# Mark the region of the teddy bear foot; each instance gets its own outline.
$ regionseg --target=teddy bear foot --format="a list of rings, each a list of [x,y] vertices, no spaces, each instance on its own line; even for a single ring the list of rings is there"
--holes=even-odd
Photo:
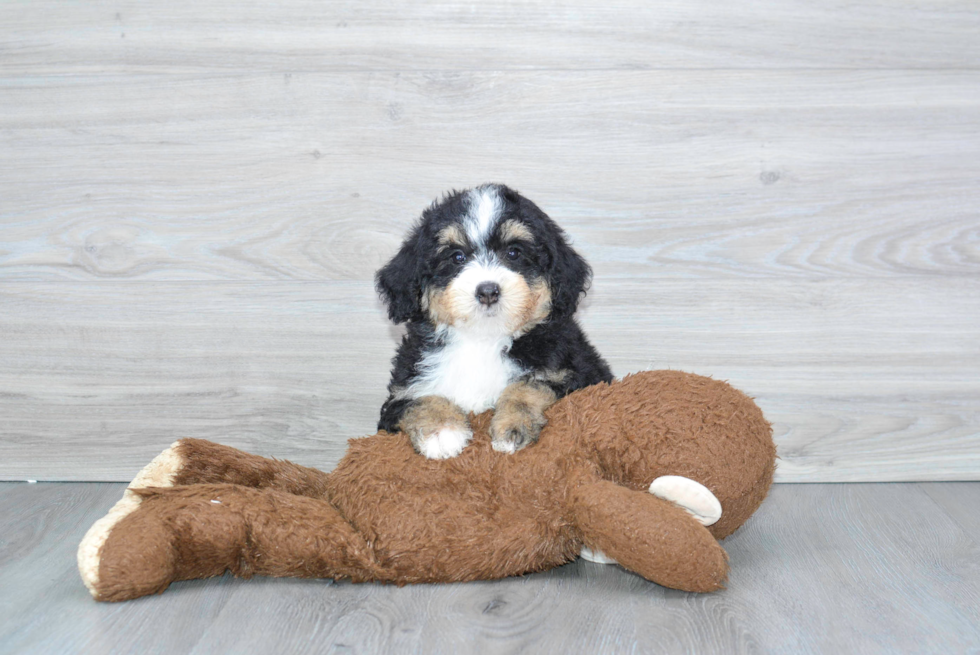
[[[101,551],[112,530],[119,522],[138,508],[142,498],[131,490],[149,487],[172,487],[177,473],[183,465],[183,459],[177,452],[178,441],[162,452],[140,471],[126,489],[123,496],[110,510],[107,515],[96,521],[87,532],[79,546],[77,554],[78,567],[84,584],[95,598],[100,598],[100,573]]]
[[[706,527],[714,524],[720,519],[722,512],[721,504],[711,491],[696,481],[680,476],[661,476],[653,481],[649,488],[650,493],[661,498],[673,502],[684,509],[700,523]],[[600,564],[617,564],[617,562],[600,551],[587,548],[583,546],[580,553],[580,557],[588,561]]]
[[[587,547],[583,546],[580,552],[580,557],[588,561],[599,564],[617,564],[617,561],[609,557],[599,550],[594,550]]]
[[[668,475],[659,477],[652,482],[649,488],[650,493],[663,499],[671,501],[688,511],[699,523],[706,527],[713,525],[721,518],[722,512],[721,504],[715,496],[708,488],[693,480],[685,477]]]

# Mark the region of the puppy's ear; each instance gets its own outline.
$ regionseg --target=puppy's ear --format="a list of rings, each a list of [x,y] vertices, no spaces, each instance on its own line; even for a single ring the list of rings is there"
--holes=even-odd
[[[590,286],[592,273],[591,268],[581,256],[569,245],[564,234],[559,231],[551,253],[551,264],[549,276],[549,283],[552,295],[552,304],[551,319],[562,319],[570,317],[576,310],[580,298]]]
[[[421,311],[421,289],[418,247],[418,232],[414,229],[394,257],[382,268],[377,272],[375,278],[376,288],[386,305],[389,318],[397,324],[407,321]]]

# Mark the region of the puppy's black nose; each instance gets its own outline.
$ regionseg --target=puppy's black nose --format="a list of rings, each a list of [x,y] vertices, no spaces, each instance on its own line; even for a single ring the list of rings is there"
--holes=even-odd
[[[498,302],[500,295],[500,288],[498,284],[493,282],[483,282],[478,285],[476,289],[476,295],[480,302],[482,304],[488,307]]]

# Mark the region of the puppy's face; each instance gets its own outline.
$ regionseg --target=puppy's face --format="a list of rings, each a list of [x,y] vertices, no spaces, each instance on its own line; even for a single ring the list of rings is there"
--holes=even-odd
[[[435,242],[425,249],[431,274],[426,281],[421,296],[421,307],[433,324],[495,334],[518,335],[528,331],[547,317],[551,308],[551,294],[541,262],[541,249],[531,229],[516,216],[506,216],[504,200],[495,187],[482,187],[468,193],[465,201],[466,213],[450,217],[449,223],[437,229]]]
[[[515,192],[501,185],[485,185],[475,189],[451,194],[425,211],[421,220],[409,235],[399,252],[377,275],[378,288],[387,303],[391,318],[397,322],[424,319],[437,326],[447,326],[494,335],[520,336],[549,318],[570,315],[589,280],[589,267],[568,245],[561,230],[535,205]]]

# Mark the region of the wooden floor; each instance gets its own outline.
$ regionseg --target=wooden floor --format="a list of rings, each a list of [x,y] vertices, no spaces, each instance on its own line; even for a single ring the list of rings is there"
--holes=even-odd
[[[401,653],[520,652],[602,653],[867,652],[966,653],[980,648],[980,483],[925,483],[777,485],[754,519],[725,542],[733,566],[728,589],[708,596],[667,590],[616,567],[578,561],[550,572],[495,582],[403,587],[294,580],[224,578],[175,584],[163,595],[120,604],[99,604],[90,599],[75,569],[75,547],[88,526],[107,511],[123,491],[122,483],[0,483],[0,653],[222,653],[392,652]]]

